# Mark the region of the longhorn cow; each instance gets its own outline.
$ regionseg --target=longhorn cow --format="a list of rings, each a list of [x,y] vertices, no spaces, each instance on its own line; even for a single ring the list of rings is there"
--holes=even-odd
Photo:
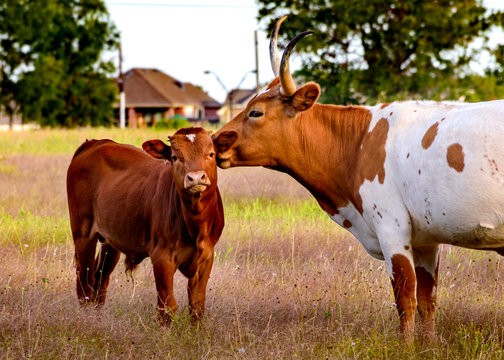
[[[427,340],[433,340],[435,335],[435,313],[440,244],[449,244],[473,249],[494,250],[504,256],[504,144],[501,138],[504,133],[504,100],[474,103],[404,101],[372,106],[342,106],[317,104],[321,89],[318,84],[310,82],[297,89],[289,70],[289,57],[297,41],[311,32],[299,33],[286,47],[280,60],[277,44],[278,30],[285,17],[277,22],[270,40],[271,63],[276,78],[250,101],[244,110],[214,135],[219,167],[224,168],[239,166],[262,166],[288,173],[308,189],[331,219],[354,235],[370,255],[386,262],[400,318],[400,330],[408,342],[413,341],[415,310],[419,310],[422,326],[422,335]]]

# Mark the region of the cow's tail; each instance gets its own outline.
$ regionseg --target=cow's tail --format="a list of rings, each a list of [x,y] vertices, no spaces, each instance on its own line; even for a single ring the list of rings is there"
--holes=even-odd
[[[135,281],[133,275],[133,270],[137,267],[140,262],[134,257],[132,257],[128,255],[126,255],[126,257],[124,261],[125,268],[125,272],[128,279],[131,279],[133,289],[131,296],[132,300],[135,294]]]

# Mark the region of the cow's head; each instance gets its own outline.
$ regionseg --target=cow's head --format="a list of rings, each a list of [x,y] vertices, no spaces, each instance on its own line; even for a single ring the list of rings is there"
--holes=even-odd
[[[291,144],[290,139],[296,136],[296,121],[300,121],[300,116],[312,107],[320,95],[320,86],[314,83],[308,83],[297,90],[289,69],[289,57],[296,43],[303,37],[311,33],[311,31],[302,32],[292,39],[284,51],[281,60],[277,48],[277,39],[279,27],[286,17],[284,17],[277,22],[271,36],[270,45],[270,54],[273,71],[276,77],[266,88],[251,99],[245,110],[238,115],[215,134],[214,141],[217,152],[219,166],[223,168],[234,166],[268,166],[273,167],[282,166],[279,162],[280,149],[288,149]]]
[[[185,128],[177,131],[174,135],[169,137],[171,147],[160,140],[151,140],[144,142],[142,146],[145,151],[155,158],[164,159],[172,163],[174,181],[178,190],[193,195],[199,195],[208,189],[217,185],[217,169],[215,151],[209,131],[199,128]]]

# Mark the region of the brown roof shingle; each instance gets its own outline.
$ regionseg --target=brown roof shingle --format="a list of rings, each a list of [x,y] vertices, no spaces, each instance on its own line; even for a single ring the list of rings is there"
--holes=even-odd
[[[125,73],[125,80],[124,87],[126,95],[126,107],[177,107],[187,105],[202,105],[208,107],[219,107],[220,104],[199,88],[189,83],[184,83],[156,69],[146,68],[134,68]]]

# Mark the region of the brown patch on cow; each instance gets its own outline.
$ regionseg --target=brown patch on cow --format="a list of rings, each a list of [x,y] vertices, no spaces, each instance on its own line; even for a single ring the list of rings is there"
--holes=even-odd
[[[410,153],[408,153],[406,157],[407,158],[409,158],[410,157]]]
[[[377,215],[381,218],[383,218],[381,213],[378,211],[377,210]]]
[[[439,260],[436,268],[434,277],[426,270],[422,267],[417,267],[415,268],[417,283],[417,292],[418,310],[421,316],[424,334],[428,339],[434,336],[435,332],[435,325],[434,321],[435,307],[437,299],[435,288],[437,285],[437,275],[439,264]]]
[[[437,122],[434,124],[427,130],[422,139],[422,146],[424,149],[428,149],[434,141],[438,131],[438,127],[439,123]]]
[[[352,223],[348,220],[346,218],[343,222],[343,226],[346,228],[350,228],[352,227]]]
[[[406,256],[401,254],[396,254],[391,257],[393,279],[392,280],[392,284],[394,292],[395,300],[400,317],[400,326],[402,334],[407,334],[413,331],[415,310],[416,310],[416,300],[415,296],[416,282],[416,276],[412,264]]]
[[[422,267],[415,267],[417,282],[417,292],[419,295],[423,293],[425,298],[431,297],[433,287],[437,284],[436,283],[432,275],[426,270]]]
[[[442,118],[441,121],[444,121],[445,119],[446,118]]]
[[[419,168],[418,172],[419,176],[421,174],[421,170]]]
[[[388,134],[389,126],[387,119],[381,118],[376,124],[372,131],[365,134],[362,140],[360,152],[358,158],[357,170],[355,173],[356,178],[355,179],[355,206],[362,215],[362,201],[359,190],[365,180],[372,181],[377,177],[380,184],[383,184],[385,177],[385,170],[384,166],[386,155],[385,147]]]
[[[391,113],[388,115],[392,116],[393,114],[393,112],[389,112]]]
[[[390,103],[383,103],[382,105],[381,103],[380,109],[383,109],[390,105]]]
[[[461,145],[457,143],[450,145],[447,149],[447,159],[448,165],[454,169],[458,172],[462,172],[464,168],[465,164],[464,163],[464,154],[463,149]]]

